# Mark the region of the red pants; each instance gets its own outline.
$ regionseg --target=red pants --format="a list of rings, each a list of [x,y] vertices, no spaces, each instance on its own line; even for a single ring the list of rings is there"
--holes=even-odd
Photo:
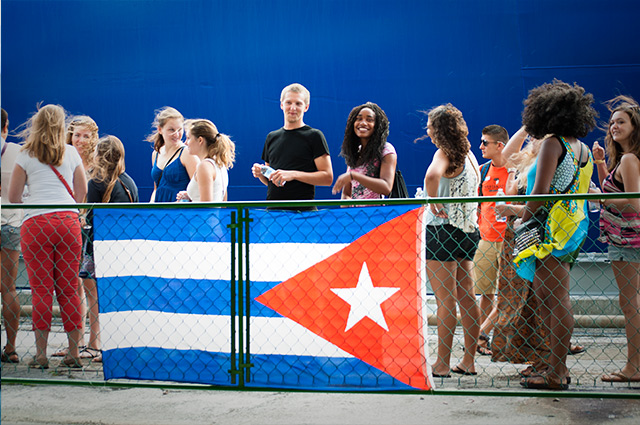
[[[78,276],[82,246],[80,225],[77,213],[67,212],[50,213],[36,216],[25,221],[21,227],[21,246],[32,293],[33,315],[33,329],[47,331],[51,328],[53,298],[54,289],[61,309],[61,314],[65,331],[69,332],[81,328],[80,300],[77,294]]]

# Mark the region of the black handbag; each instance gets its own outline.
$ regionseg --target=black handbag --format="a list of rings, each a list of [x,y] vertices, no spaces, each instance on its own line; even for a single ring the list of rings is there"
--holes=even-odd
[[[514,255],[517,255],[521,252],[535,245],[541,244],[545,238],[546,223],[549,215],[549,210],[542,205],[531,218],[515,229],[514,234],[515,238],[514,243]],[[580,170],[580,159],[582,155],[582,142],[581,144],[575,173],[572,180],[560,194],[567,193],[577,178]]]
[[[540,244],[544,241],[546,223],[549,212],[542,206],[530,219],[525,222],[514,231],[515,240],[514,243],[514,255],[518,255],[520,252],[524,251],[532,246],[536,246]]]
[[[396,167],[393,186],[388,198],[408,198],[409,196],[407,187],[404,179],[400,170]]]

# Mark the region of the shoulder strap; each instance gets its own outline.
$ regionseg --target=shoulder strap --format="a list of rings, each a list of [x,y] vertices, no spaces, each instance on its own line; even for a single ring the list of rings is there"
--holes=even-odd
[[[567,152],[571,151],[572,156],[573,154],[574,163],[576,167],[576,171],[575,172],[572,180],[562,192],[563,194],[568,192],[578,177],[580,169],[581,158],[582,154],[583,143],[580,141],[580,150],[578,156],[575,155],[570,147],[564,138],[560,136],[560,138],[567,148]]]
[[[49,164],[51,166],[50,167],[64,185],[68,192],[75,201],[75,197],[73,192],[67,182],[62,175],[53,165]]]
[[[134,202],[132,196],[132,195],[129,189],[128,188],[120,178],[119,176],[118,179],[118,180],[127,194],[131,203],[133,203]]]
[[[169,165],[178,153],[182,152],[182,151],[184,148],[184,146],[175,151],[174,153],[166,163],[164,168],[159,171],[161,171],[160,176],[160,177],[158,180],[158,182],[160,182],[162,178],[164,171]],[[157,162],[157,154],[156,156],[156,164]]]
[[[492,161],[489,161],[481,166],[480,169],[480,179],[478,187],[478,192],[479,196],[483,196],[483,194],[482,185],[487,175],[490,168],[491,162]]]

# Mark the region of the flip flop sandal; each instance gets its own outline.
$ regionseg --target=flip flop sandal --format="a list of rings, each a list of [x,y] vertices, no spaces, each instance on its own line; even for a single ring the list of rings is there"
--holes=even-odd
[[[640,377],[636,378],[632,378],[627,376],[620,372],[610,372],[612,373],[602,375],[600,379],[604,382],[615,383],[633,383],[640,382]]]
[[[586,348],[582,346],[576,345],[575,346],[571,346],[569,351],[568,354],[571,355],[575,355],[580,354],[586,351]]]
[[[93,362],[102,362],[102,350],[86,347],[80,351],[80,358],[83,359],[89,359]]]

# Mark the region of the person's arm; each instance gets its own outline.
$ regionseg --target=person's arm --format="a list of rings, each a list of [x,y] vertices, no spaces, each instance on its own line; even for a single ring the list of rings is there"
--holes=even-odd
[[[180,156],[181,163],[185,168],[189,176],[189,178],[193,178],[193,174],[194,175],[200,161],[199,157],[192,155],[187,152],[183,152]]]
[[[214,181],[216,177],[216,172],[214,166],[208,161],[203,161],[198,164],[197,168],[197,172],[196,179],[197,179],[201,202],[213,202],[213,195]]]
[[[252,173],[254,177],[254,178],[258,178],[265,186],[269,186],[268,185],[269,180],[263,175],[261,169],[262,165],[257,163],[254,163],[252,167]],[[263,165],[270,166],[268,165],[270,164],[266,163]]]
[[[397,162],[397,154],[388,154],[382,158],[380,170],[380,177],[378,178],[370,177],[357,172],[352,172],[353,179],[374,192],[387,196],[389,195],[393,187]]]
[[[512,155],[517,153],[521,150],[527,135],[523,125],[516,133],[514,133],[505,146],[502,152],[503,157],[507,160],[507,166],[511,166],[511,161],[510,159]]]
[[[558,139],[553,136],[543,141],[538,155],[536,175],[531,195],[542,194],[549,194],[552,179],[556,171],[558,160],[562,154],[562,147]],[[527,221],[544,203],[544,201],[531,200],[533,201],[527,201],[525,210],[523,212],[522,217],[523,221]]]
[[[73,184],[74,196],[76,203],[83,203],[87,194],[87,182],[84,168],[81,164],[75,168],[73,175]]]
[[[351,181],[355,180],[368,189],[383,195],[388,196],[392,190],[397,162],[397,154],[389,153],[382,158],[380,169],[380,178],[371,177],[355,171],[344,173],[337,178],[331,193],[335,194],[342,190],[344,195],[345,190],[348,190],[348,197],[343,197],[343,199],[351,199]]]
[[[622,156],[618,170],[619,176],[624,186],[625,192],[634,193],[640,192],[640,160],[632,153],[627,153]],[[602,204],[606,206],[614,206],[618,211],[630,213],[631,212],[640,212],[640,198],[620,198],[618,199],[608,199],[602,200]]]
[[[150,199],[150,203],[152,203],[155,201],[155,197],[157,188],[155,181],[154,182],[154,186]],[[157,151],[155,149],[152,153],[152,167],[154,166],[156,159],[157,155]]]
[[[449,159],[439,148],[435,154],[432,161],[427,170],[425,176],[425,188],[428,198],[436,198],[438,194],[438,189],[441,178],[443,177],[449,165]],[[430,204],[431,213],[439,217],[446,218],[447,216],[442,204]]]
[[[594,159],[594,163],[598,173],[598,178],[601,188],[604,181],[608,174],[608,170],[606,165],[605,156],[605,152],[604,148],[600,146],[598,142],[596,141],[593,146],[592,150],[592,154]]]
[[[26,182],[26,173],[24,169],[20,166],[16,164],[14,167],[10,180],[9,189],[9,203],[15,204],[22,203],[22,197],[24,189]]]
[[[324,154],[314,160],[317,170],[313,172],[306,172],[294,170],[277,170],[271,175],[270,180],[277,186],[282,186],[284,182],[295,180],[315,186],[330,186],[333,181],[333,174],[331,160],[329,154]]]

